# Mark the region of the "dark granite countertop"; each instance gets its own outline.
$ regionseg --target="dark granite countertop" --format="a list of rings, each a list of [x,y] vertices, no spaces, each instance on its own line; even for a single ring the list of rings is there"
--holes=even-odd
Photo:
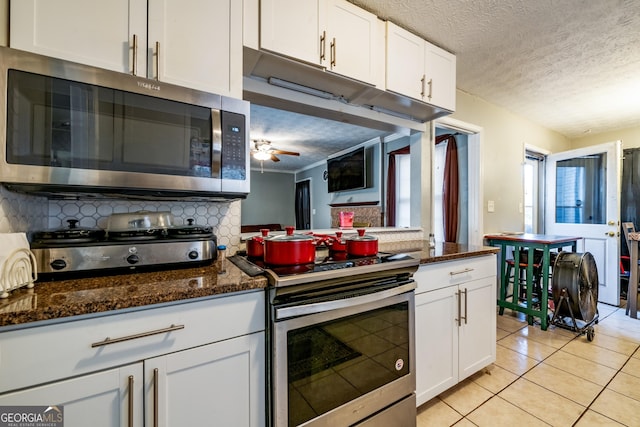
[[[214,265],[204,267],[95,277],[56,281],[37,281],[33,289],[24,288],[11,292],[9,298],[0,300],[0,328],[11,325],[20,325],[31,322],[63,320],[67,317],[103,313],[114,310],[138,308],[154,304],[167,303],[196,298],[209,297],[227,293],[263,289],[268,285],[265,276],[249,277],[231,263],[227,263],[226,272],[219,275]]]
[[[428,241],[420,240],[407,241],[389,242],[380,243],[379,248],[381,252],[396,253],[407,253],[415,257],[420,258],[420,263],[423,264],[447,261],[497,253],[500,251],[498,247],[480,246],[476,246],[463,244],[447,243],[437,243],[435,249],[430,250],[428,246]]]
[[[435,250],[429,250],[428,244],[425,244],[421,251],[421,264],[423,264],[453,260],[479,256],[498,253],[500,251],[498,247],[478,246],[473,246],[461,244],[449,243],[436,244]]]
[[[68,320],[71,316],[91,315],[116,310],[141,308],[149,305],[176,302],[196,298],[210,297],[227,293],[265,289],[268,281],[264,276],[250,277],[231,263],[227,263],[227,272],[219,276],[215,266],[116,275],[55,281],[38,281],[33,289],[23,288],[12,292],[9,298],[0,300],[0,327],[22,325],[32,322]],[[437,245],[436,249],[430,251],[426,241],[404,241],[381,245],[381,251],[410,253],[415,256],[419,256],[422,264],[460,259],[497,253],[500,248],[446,243]]]

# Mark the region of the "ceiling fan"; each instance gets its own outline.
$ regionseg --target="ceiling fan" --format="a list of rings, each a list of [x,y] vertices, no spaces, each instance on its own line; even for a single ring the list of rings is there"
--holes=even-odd
[[[255,148],[252,151],[253,156],[258,160],[262,161],[267,160],[271,160],[275,162],[279,162],[281,160],[275,155],[286,155],[299,156],[301,153],[290,151],[280,150],[276,149],[271,145],[271,141],[265,140],[253,140]]]

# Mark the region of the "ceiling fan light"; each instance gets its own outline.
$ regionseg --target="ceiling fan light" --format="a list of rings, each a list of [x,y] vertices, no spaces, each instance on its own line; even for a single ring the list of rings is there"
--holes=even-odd
[[[271,158],[271,155],[268,153],[264,151],[258,151],[254,153],[254,158],[261,161],[267,160]]]

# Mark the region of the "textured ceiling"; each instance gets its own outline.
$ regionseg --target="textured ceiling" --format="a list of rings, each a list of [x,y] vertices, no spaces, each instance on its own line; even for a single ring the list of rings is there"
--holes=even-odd
[[[630,0],[349,0],[355,4],[398,25],[455,54],[457,58],[457,88],[502,107],[571,138],[582,136],[586,132],[596,133],[640,125],[640,1]]]
[[[457,88],[502,107],[570,138],[640,125],[640,0],[348,0],[353,3],[416,34],[457,55]],[[334,152],[384,134],[377,131],[252,105],[251,139],[270,139],[275,148],[302,152],[300,157],[280,156],[282,162],[265,161],[264,169],[295,171],[321,160]],[[261,164],[252,158],[252,167],[259,168]]]
[[[322,161],[326,161],[327,157],[345,149],[387,134],[378,130],[318,118],[292,112],[286,112],[272,108],[251,104],[251,122],[250,139],[255,140],[264,139],[270,141],[273,149],[278,149],[299,152],[301,156],[277,155],[281,162],[264,161],[262,167],[257,159],[251,158],[251,168],[261,168],[265,170],[296,171],[315,163]]]

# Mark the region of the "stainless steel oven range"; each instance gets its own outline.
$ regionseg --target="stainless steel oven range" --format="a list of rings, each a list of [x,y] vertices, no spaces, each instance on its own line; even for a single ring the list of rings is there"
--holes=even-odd
[[[269,291],[269,331],[270,351],[269,366],[271,422],[273,426],[391,426],[400,427],[416,425],[414,342],[414,282],[412,277],[420,261],[407,255],[384,255],[378,256],[292,267],[267,268],[266,272],[271,285]]]

